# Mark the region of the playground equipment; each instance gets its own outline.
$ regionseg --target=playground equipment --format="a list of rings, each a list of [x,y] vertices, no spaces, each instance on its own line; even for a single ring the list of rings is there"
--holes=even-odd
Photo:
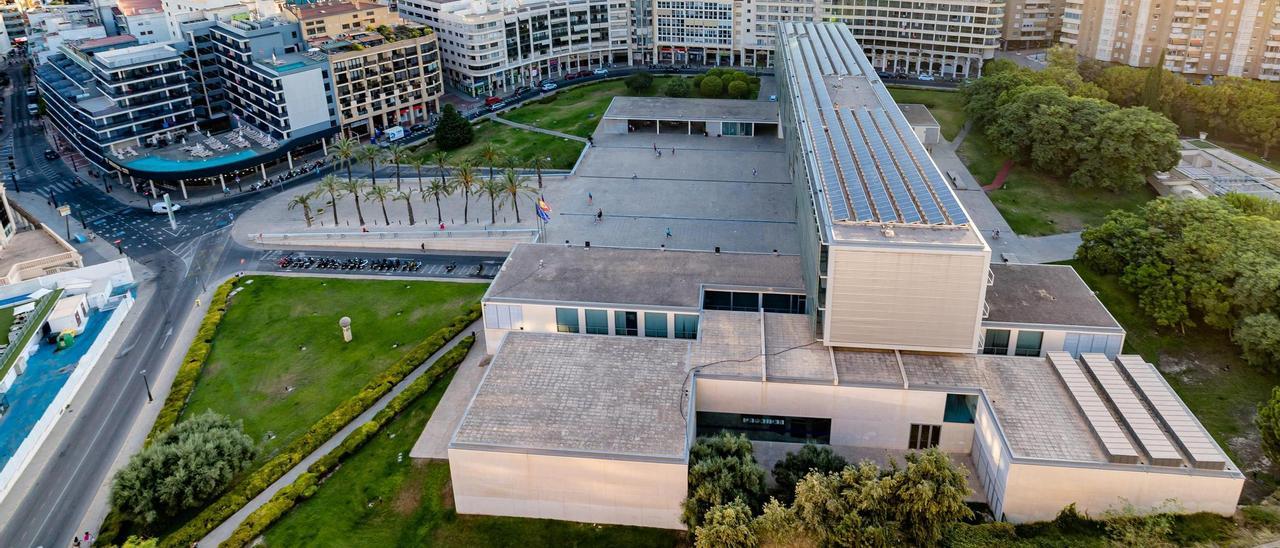
[[[75,341],[75,329],[65,329],[57,336],[57,350],[63,350],[72,346]]]

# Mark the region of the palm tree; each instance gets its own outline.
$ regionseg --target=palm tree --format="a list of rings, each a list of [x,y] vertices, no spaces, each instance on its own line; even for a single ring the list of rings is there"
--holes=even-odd
[[[317,187],[317,192],[322,192],[327,193],[330,197],[335,227],[338,224],[337,199],[344,191],[344,185],[332,173],[323,178]]]
[[[505,187],[501,181],[497,181],[493,179],[490,179],[482,185],[483,192],[490,198],[491,204],[491,224],[496,224],[496,205],[497,197],[503,194]]]
[[[409,192],[399,191],[390,197],[394,200],[403,200],[406,204],[408,215],[409,225],[411,226],[415,225],[415,217],[411,202],[412,202],[412,190],[408,191]]]
[[[390,158],[395,167],[396,185],[396,190],[397,192],[401,191],[401,172],[400,159],[408,152],[403,146],[398,143],[393,143],[386,149],[386,153]]]
[[[374,145],[365,145],[357,151],[357,156],[360,161],[368,161],[371,171],[371,185],[377,186],[376,175],[376,169],[377,163],[384,159],[384,151],[380,148]]]
[[[544,157],[536,154],[526,163],[535,170],[537,177],[537,185],[539,189],[543,188],[542,170],[548,166],[548,160]]]
[[[477,182],[473,168],[470,163],[465,161],[455,167],[455,173],[453,177],[455,188],[460,188],[464,194],[464,224],[468,223],[469,209],[469,196],[471,192],[476,186]]]
[[[389,226],[390,224],[388,215],[385,204],[386,200],[391,194],[389,187],[385,187],[374,184],[372,184],[366,192],[366,197],[370,199],[376,199],[380,202],[382,212],[384,216],[384,222]]]
[[[441,182],[445,181],[446,174],[449,167],[448,163],[449,157],[448,153],[443,151],[437,151],[431,155],[429,159],[437,168],[439,172],[438,174]]]
[[[446,197],[452,194],[454,190],[453,185],[449,184],[445,179],[441,179],[432,181],[422,193],[424,201],[429,197],[434,198],[437,211],[437,224],[443,224],[440,201],[442,197]]]
[[[349,181],[353,179],[351,162],[358,157],[359,143],[355,139],[345,138],[339,138],[334,144],[332,155],[338,162],[345,164],[347,175]]]
[[[310,202],[317,194],[309,191],[309,193],[302,193],[294,196],[288,204],[288,209],[292,210],[299,206],[303,209],[304,219],[307,227],[310,228],[313,220]]]
[[[349,179],[341,183],[341,187],[343,191],[352,195],[355,201],[355,206],[357,211],[359,224],[362,226],[366,223],[363,218],[362,209],[360,205],[360,197],[365,185],[363,181],[353,179]]]
[[[531,195],[535,193],[533,188],[529,186],[527,178],[521,175],[514,169],[509,168],[504,173],[504,177],[502,184],[504,192],[509,195],[516,218],[517,223],[521,223],[518,204],[518,199],[521,194],[527,195]]]
[[[494,178],[494,168],[503,155],[494,147],[492,143],[487,143],[481,151],[479,155],[488,164],[488,178],[491,182]]]
[[[408,158],[406,163],[416,170],[418,179],[418,191],[423,193],[422,174],[422,168],[426,166],[428,162],[424,155],[418,154],[411,154]]]

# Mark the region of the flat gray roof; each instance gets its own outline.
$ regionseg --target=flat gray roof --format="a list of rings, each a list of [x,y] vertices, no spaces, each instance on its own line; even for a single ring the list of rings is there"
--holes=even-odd
[[[925,126],[940,127],[939,123],[926,106],[922,104],[898,104],[899,108],[910,125],[915,126]]]
[[[986,299],[990,309],[985,322],[1074,326],[1115,329],[1123,329],[1071,266],[1063,265],[1023,264],[995,264],[990,265],[994,278],[994,284],[988,288]]]
[[[785,79],[783,105],[797,125],[795,133],[808,156],[806,166],[811,192],[824,225],[853,222],[941,225],[968,225],[971,220],[878,76],[846,25],[833,23],[780,23],[779,52],[781,56],[779,77]]]
[[[451,442],[450,447],[519,451],[604,454],[622,457],[685,461],[687,424],[683,415],[686,358],[691,342],[683,341],[551,333],[511,332],[507,336],[491,363]]]
[[[777,289],[790,292],[802,292],[803,283],[799,257],[783,255],[643,249],[567,246],[553,244],[520,244],[513,249],[486,295],[486,301],[563,302],[668,307],[697,308],[701,301],[700,288],[704,285]]]
[[[770,101],[723,99],[674,98],[670,97],[620,97],[613,98],[603,117],[609,119],[655,120],[682,121],[721,121],[767,123],[779,123],[778,103]]]

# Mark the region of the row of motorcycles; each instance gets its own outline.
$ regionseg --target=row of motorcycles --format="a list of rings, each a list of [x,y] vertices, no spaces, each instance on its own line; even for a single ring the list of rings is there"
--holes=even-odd
[[[277,262],[278,267],[285,269],[312,269],[357,271],[368,270],[382,272],[417,272],[422,268],[423,262],[419,260],[394,258],[372,259],[353,258],[339,259],[328,257],[292,256],[280,258]],[[446,272],[451,272],[456,268],[456,264],[452,264],[446,267]]]

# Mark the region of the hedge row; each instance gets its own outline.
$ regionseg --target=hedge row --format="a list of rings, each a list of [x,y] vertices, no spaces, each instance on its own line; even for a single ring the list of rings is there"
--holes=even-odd
[[[477,302],[465,307],[462,314],[415,346],[399,360],[329,414],[313,425],[276,456],[216,500],[181,528],[161,540],[161,547],[186,548],[198,541],[240,509],[340,430],[366,410],[416,368],[479,317],[481,308]]]
[[[256,538],[293,508],[297,503],[314,495],[322,478],[334,471],[342,460],[353,454],[372,438],[405,408],[427,392],[440,377],[463,361],[475,340],[474,336],[467,336],[461,342],[435,362],[426,372],[392,400],[368,422],[353,430],[338,446],[315,462],[293,482],[276,493],[270,500],[247,517],[226,541],[219,544],[220,548],[239,548],[251,545]]]
[[[146,445],[150,445],[152,440],[175,425],[187,402],[211,350],[211,344],[217,329],[226,312],[228,295],[239,278],[233,278],[226,281],[217,288],[210,302],[210,308],[201,322],[198,332],[182,362],[163,406],[146,440]]]

